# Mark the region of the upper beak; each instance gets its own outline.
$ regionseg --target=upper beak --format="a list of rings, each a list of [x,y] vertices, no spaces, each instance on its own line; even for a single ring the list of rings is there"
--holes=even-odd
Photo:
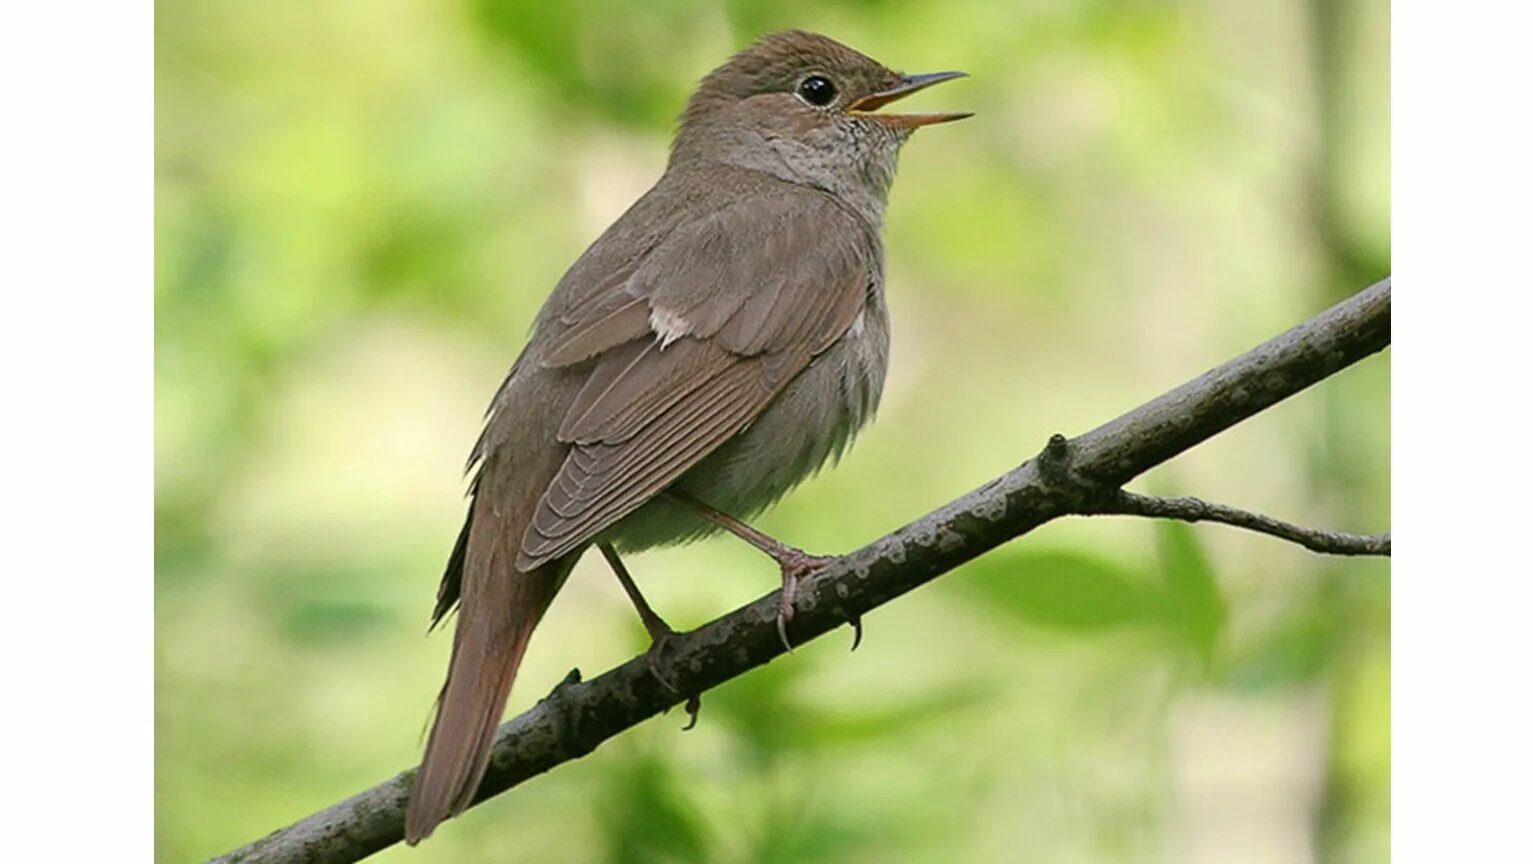
[[[896,128],[911,128],[959,120],[972,116],[972,112],[939,113],[883,114],[872,113],[882,106],[939,83],[968,76],[959,70],[903,76],[899,83],[888,89],[862,97],[850,105],[847,110],[854,115],[869,117]]]

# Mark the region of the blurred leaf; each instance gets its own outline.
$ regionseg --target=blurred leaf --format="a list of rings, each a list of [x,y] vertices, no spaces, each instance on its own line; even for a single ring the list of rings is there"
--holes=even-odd
[[[1217,644],[1227,619],[1227,606],[1210,563],[1199,539],[1190,525],[1172,520],[1164,520],[1157,523],[1158,554],[1166,586],[1165,604],[1166,620],[1173,630],[1181,635],[1206,666],[1212,662]]]
[[[374,589],[378,575],[343,569],[293,568],[274,575],[265,595],[269,612],[281,632],[299,642],[352,642],[388,629],[396,620],[392,609],[379,598]]]
[[[758,765],[771,763],[779,755],[800,746],[800,742],[810,738],[811,709],[794,696],[793,688],[807,672],[808,666],[800,663],[774,662],[726,683],[705,696],[704,711],[711,716],[715,713],[735,731],[745,752]]]
[[[771,809],[749,860],[762,864],[811,864],[815,862],[842,862],[859,850],[865,852],[877,838],[871,830],[855,825],[832,806],[812,809],[777,807]]]
[[[827,747],[842,747],[852,744],[867,744],[907,734],[915,727],[945,719],[955,713],[979,704],[994,695],[991,690],[976,684],[948,688],[923,698],[889,706],[855,711],[824,711],[816,726],[813,743]]]
[[[204,510],[171,500],[169,495],[160,497],[155,501],[154,522],[154,545],[155,577],[158,584],[169,580],[186,580],[207,578],[207,562],[215,550],[205,521]]]
[[[696,815],[698,808],[683,795],[668,763],[650,755],[615,762],[606,816],[598,821],[607,847],[607,859],[618,864],[650,864],[654,862],[700,862],[710,860],[704,830]]]
[[[1336,647],[1336,633],[1330,622],[1312,606],[1291,615],[1234,656],[1223,670],[1221,677],[1225,684],[1237,690],[1260,691],[1301,684],[1316,680],[1326,671],[1328,659]]]
[[[699,26],[695,10],[675,0],[638,5],[603,0],[580,4],[545,3],[534,0],[474,0],[475,21],[495,46],[515,57],[520,69],[530,69],[549,81],[546,91],[557,103],[586,113],[594,110],[620,122],[660,130],[669,127],[684,102],[693,77],[678,68],[677,50],[688,43],[687,35]],[[609,26],[613,19],[622,19],[623,27]]]
[[[780,756],[887,741],[910,732],[913,728],[944,719],[977,704],[991,694],[976,686],[960,685],[899,703],[867,706],[826,705],[801,699],[794,690],[813,665],[778,662],[731,681],[704,696],[703,721],[716,717],[734,732],[740,745],[758,768],[773,764]]]
[[[471,243],[478,239],[475,233],[477,224],[470,220],[415,211],[389,215],[395,218],[383,220],[359,251],[360,265],[371,301],[401,301],[447,309],[464,302],[473,295],[462,276],[465,261],[470,258]]]
[[[1061,550],[1002,550],[966,567],[964,583],[971,586],[986,609],[1018,621],[1072,631],[1094,631],[1154,620],[1159,603],[1155,593],[1134,580],[1126,569],[1108,560],[1078,552]]]

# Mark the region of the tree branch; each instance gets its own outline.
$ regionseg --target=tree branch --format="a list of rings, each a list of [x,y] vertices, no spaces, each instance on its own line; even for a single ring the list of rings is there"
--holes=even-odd
[[[1125,515],[1173,519],[1189,522],[1209,521],[1242,528],[1293,542],[1318,553],[1352,556],[1389,556],[1391,552],[1391,536],[1389,532],[1364,535],[1303,527],[1267,516],[1192,497],[1167,498],[1143,495],[1116,489],[1109,497],[1093,506],[1090,512],[1080,515]]]
[[[1008,541],[1060,516],[1100,512],[1103,501],[1135,501],[1114,494],[1128,480],[1390,344],[1391,285],[1387,278],[1278,337],[1073,440],[1056,434],[1039,456],[941,508],[841,558],[801,582],[789,634],[796,644],[818,637]],[[609,738],[686,700],[656,681],[641,655],[585,683],[576,671],[535,707],[499,727],[490,767],[475,799],[480,802],[566,761],[583,757]],[[414,768],[214,861],[331,864],[356,861],[402,839],[404,810],[414,773]],[[659,670],[686,694],[711,689],[784,653],[775,628],[777,591],[670,641]],[[1253,516],[1242,527],[1262,525],[1278,536],[1298,540],[1314,533]],[[1191,506],[1173,501],[1154,514],[1188,518]]]

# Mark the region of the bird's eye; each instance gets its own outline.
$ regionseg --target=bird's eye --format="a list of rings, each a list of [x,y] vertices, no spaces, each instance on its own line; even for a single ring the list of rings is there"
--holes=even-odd
[[[797,89],[798,95],[809,104],[822,107],[829,104],[835,99],[837,92],[835,85],[827,78],[821,75],[811,75],[800,82]]]

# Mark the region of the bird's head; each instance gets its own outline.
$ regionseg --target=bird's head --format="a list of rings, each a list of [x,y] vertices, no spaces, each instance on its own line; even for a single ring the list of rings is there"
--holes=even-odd
[[[937,83],[965,76],[960,71],[910,75],[896,72],[868,57],[825,36],[795,30],[766,35],[705,77],[687,105],[673,148],[672,166],[719,162],[765,171],[786,180],[813,186],[850,199],[873,198],[881,209],[892,179],[899,149],[916,128],[966,118],[970,113],[892,113],[879,111],[888,104]]]

